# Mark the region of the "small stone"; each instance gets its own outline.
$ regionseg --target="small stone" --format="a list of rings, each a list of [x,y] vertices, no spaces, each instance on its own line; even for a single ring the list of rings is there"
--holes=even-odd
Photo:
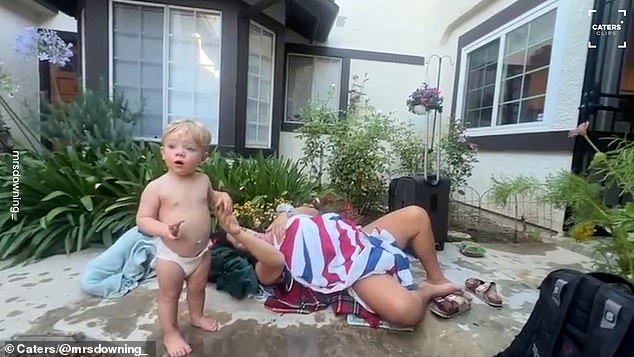
[[[453,231],[448,231],[448,240],[451,241],[458,241],[471,240],[472,238],[469,234],[461,232]]]

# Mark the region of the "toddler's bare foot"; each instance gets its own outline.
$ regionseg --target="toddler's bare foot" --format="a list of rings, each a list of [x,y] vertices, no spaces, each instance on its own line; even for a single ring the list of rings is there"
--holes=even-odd
[[[179,331],[172,331],[164,334],[164,344],[168,354],[171,357],[182,357],[192,352],[192,349],[189,345],[184,339]]]
[[[202,329],[206,331],[214,332],[218,331],[218,322],[215,320],[207,316],[201,316],[200,318],[194,319],[191,320],[192,324],[193,325]]]

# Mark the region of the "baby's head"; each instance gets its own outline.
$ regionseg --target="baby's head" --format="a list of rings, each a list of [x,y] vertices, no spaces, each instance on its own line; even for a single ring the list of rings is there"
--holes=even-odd
[[[207,158],[207,153],[211,140],[211,135],[208,129],[202,123],[193,120],[185,119],[169,123],[162,136],[162,141],[161,152],[169,170],[179,174],[190,174],[194,172],[199,164]]]

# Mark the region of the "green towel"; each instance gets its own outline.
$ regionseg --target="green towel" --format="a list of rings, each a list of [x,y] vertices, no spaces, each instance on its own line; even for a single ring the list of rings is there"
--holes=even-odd
[[[226,292],[238,299],[242,299],[250,294],[257,294],[259,285],[254,268],[245,257],[242,256],[235,248],[223,245],[216,245],[212,247],[211,254],[212,262],[208,281],[216,284],[217,290]]]

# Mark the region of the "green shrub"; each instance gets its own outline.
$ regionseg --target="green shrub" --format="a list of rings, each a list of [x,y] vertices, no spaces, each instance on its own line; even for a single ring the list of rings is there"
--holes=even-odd
[[[569,232],[572,237],[580,241],[593,239],[600,228],[607,232],[607,236],[597,240],[597,247],[595,259],[596,268],[617,274],[634,282],[634,204],[631,200],[634,195],[634,142],[616,138],[611,145],[614,149],[607,152],[600,152],[586,135],[587,123],[576,130],[575,135],[582,135],[596,151],[594,158],[585,173],[577,174],[567,171],[561,171],[551,175],[544,181],[528,177],[520,177],[512,179],[494,179],[493,195],[499,204],[506,204],[515,194],[530,193],[541,193],[541,199],[562,209],[568,207],[572,213],[568,223],[572,225]],[[604,199],[604,193],[617,187],[622,195],[630,200],[624,204],[608,205]]]
[[[214,152],[202,166],[202,171],[209,175],[215,189],[228,192],[235,203],[241,204],[247,201],[264,198],[268,202],[272,202],[277,199],[285,199],[296,204],[310,201],[320,191],[317,184],[306,177],[302,172],[299,164],[289,159],[266,157],[261,153],[253,157],[243,157],[234,153],[224,153]]]
[[[54,148],[60,148],[69,145],[76,145],[93,148],[108,145],[114,148],[124,148],[130,146],[141,113],[130,111],[127,102],[121,95],[115,95],[112,100],[102,94],[88,90],[81,93],[71,102],[54,105],[42,97],[42,108],[40,112],[32,110],[32,120],[39,121],[42,116],[41,129],[42,136],[52,142]]]

